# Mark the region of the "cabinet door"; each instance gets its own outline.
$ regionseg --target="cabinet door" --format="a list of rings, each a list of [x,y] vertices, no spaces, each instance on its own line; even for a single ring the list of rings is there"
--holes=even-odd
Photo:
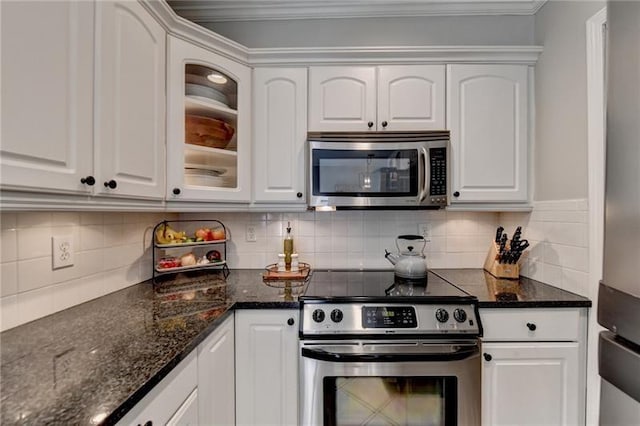
[[[2,169],[1,188],[47,191],[91,192],[91,187],[81,183],[81,178],[93,175],[93,32],[94,2],[30,2],[2,1],[0,5],[1,25],[1,112],[1,130],[0,165]]]
[[[197,418],[198,394],[197,384],[198,374],[197,355],[195,350],[188,355],[164,378],[150,390],[148,394],[129,411],[117,424],[122,426],[152,424],[157,425],[171,424],[176,425],[195,425],[199,423]]]
[[[484,343],[482,349],[485,355],[482,373],[482,409],[483,425],[489,426],[526,425],[577,425],[580,420],[580,400],[584,395],[580,389],[579,378],[579,354],[578,343]]]
[[[256,68],[253,75],[254,135],[254,166],[253,171],[254,193],[254,202],[282,202],[303,204],[307,201],[304,196],[306,163],[305,158],[305,144],[307,136],[307,70],[303,68]]]
[[[418,65],[416,66],[384,66],[378,67],[378,92],[377,122],[379,130],[388,130],[397,131],[410,130],[445,129],[445,65]]]
[[[238,425],[297,425],[298,387],[298,310],[238,310],[236,314],[236,421]],[[292,325],[287,323],[291,319]]]
[[[234,319],[233,314],[203,342],[198,346],[198,365],[199,417],[200,424],[207,425],[235,425],[235,373]]]
[[[134,196],[138,198],[164,198],[165,118],[165,31],[138,2],[124,1],[99,1],[97,5],[97,46],[95,79],[96,83],[96,104],[97,112],[95,150],[97,187],[101,194],[111,194],[119,196]],[[116,183],[115,189],[103,184],[112,181]]]
[[[310,131],[357,131],[376,130],[376,72],[375,67],[310,67],[309,72],[309,118],[308,125]]]
[[[166,424],[168,426],[196,426],[199,424],[198,413],[198,389],[194,389],[193,391]]]
[[[249,202],[251,197],[250,185],[251,113],[251,69],[189,42],[170,36],[168,40],[168,47],[167,182],[166,199],[178,201],[216,201]],[[203,120],[203,127],[186,127],[186,120]],[[216,134],[223,128],[226,136],[232,135],[231,140],[218,140]]]
[[[447,87],[447,126],[451,131],[452,165],[453,169],[452,180],[452,203],[461,202],[527,202],[528,103],[528,67],[524,65],[481,65],[457,64],[448,66]]]

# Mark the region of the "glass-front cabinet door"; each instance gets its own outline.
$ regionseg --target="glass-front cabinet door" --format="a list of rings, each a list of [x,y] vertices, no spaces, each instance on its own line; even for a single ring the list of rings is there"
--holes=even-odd
[[[180,39],[168,37],[168,129],[167,152],[167,201],[213,201],[246,202],[250,200],[249,170],[250,118],[250,68]]]

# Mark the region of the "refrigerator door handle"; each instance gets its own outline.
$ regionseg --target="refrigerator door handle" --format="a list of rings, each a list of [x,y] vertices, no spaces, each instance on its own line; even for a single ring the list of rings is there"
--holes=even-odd
[[[602,378],[616,387],[635,400],[640,403],[640,382],[638,379],[638,373],[640,370],[640,346],[624,340],[618,337],[613,333],[609,331],[602,331],[599,336],[599,373]]]

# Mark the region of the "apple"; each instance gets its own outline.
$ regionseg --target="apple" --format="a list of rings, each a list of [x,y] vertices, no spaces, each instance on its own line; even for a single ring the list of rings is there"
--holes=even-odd
[[[200,228],[196,230],[195,235],[196,241],[205,241],[209,240],[207,238],[210,232],[211,232],[209,228]]]
[[[212,240],[224,240],[225,238],[225,232],[223,228],[216,228],[212,230]]]
[[[214,262],[220,261],[222,256],[221,257],[221,253],[217,250],[212,250],[206,253],[206,257],[209,261]]]

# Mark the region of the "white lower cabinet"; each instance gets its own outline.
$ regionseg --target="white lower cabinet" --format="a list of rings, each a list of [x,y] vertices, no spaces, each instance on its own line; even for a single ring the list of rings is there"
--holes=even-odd
[[[235,367],[234,318],[233,314],[198,346],[198,389],[199,393],[198,416],[200,425],[233,425],[235,421],[235,379],[234,375]]]
[[[486,426],[529,425],[573,425],[584,424],[586,363],[586,309],[561,309],[498,309],[479,311],[485,329],[482,347],[483,356],[482,381],[482,424]],[[551,324],[549,316],[567,321]]]
[[[298,420],[298,318],[299,314],[297,310],[237,310],[236,315],[236,425],[296,425]]]
[[[198,369],[196,352],[194,350],[157,385],[124,417],[119,421],[117,425],[142,425],[146,424],[161,425],[167,424],[176,425],[198,425]]]

